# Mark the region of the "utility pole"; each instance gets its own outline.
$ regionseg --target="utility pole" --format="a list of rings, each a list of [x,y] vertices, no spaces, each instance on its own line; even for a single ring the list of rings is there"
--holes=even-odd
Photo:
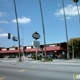
[[[22,48],[23,56],[23,60],[25,58],[24,51],[24,28],[22,26],[18,26],[22,29],[22,40],[23,50]]]
[[[74,48],[73,41],[73,37],[72,40],[72,56],[74,60]]]
[[[15,0],[13,0],[15,13],[16,18],[17,28],[18,37],[18,41],[19,53],[19,61],[22,61],[21,57],[20,48],[20,40],[19,29],[18,20],[17,13]]]

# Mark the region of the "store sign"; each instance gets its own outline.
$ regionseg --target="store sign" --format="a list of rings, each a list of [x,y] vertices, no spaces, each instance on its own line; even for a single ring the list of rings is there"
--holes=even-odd
[[[40,34],[37,32],[36,32],[32,34],[32,37],[37,40],[38,39],[40,38]]]
[[[8,50],[15,50],[15,48],[11,48]]]
[[[7,49],[2,49],[2,51],[6,50]]]
[[[28,46],[27,49],[31,49],[31,46]]]
[[[32,42],[33,47],[37,48],[40,47],[40,42],[38,41],[33,41],[33,44]]]

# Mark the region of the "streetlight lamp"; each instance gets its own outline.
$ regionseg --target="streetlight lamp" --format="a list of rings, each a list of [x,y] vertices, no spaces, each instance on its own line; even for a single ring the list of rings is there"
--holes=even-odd
[[[16,18],[17,28],[18,40],[19,52],[19,61],[22,61],[21,57],[20,48],[20,38],[19,31],[18,20],[17,13],[15,0],[13,0],[15,13]]]
[[[39,0],[40,9],[42,22],[43,34],[44,42],[44,46],[45,58],[46,56],[46,43],[45,34],[45,30],[43,17],[42,8],[41,4],[41,0]]]
[[[78,13],[79,21],[80,24],[80,15],[78,6],[77,2],[80,0],[72,0],[76,3]]]
[[[66,34],[67,46],[67,59],[69,59],[69,55],[68,44],[68,37],[67,26],[66,18],[64,6],[64,1],[62,0],[63,10],[64,16],[65,26]]]

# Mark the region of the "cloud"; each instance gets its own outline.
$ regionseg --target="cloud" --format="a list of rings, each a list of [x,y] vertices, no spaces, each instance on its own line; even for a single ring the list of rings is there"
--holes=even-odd
[[[68,5],[64,8],[65,10],[65,12],[67,16],[74,16],[78,15],[77,7],[72,5]],[[56,16],[59,16],[64,15],[63,10],[63,8],[61,8],[62,9],[55,11],[57,12],[53,14]],[[80,12],[80,6],[78,6],[79,10]]]
[[[18,18],[18,22],[21,23],[26,23],[24,24],[29,23],[31,22],[31,19],[30,18],[22,17],[23,18]],[[16,19],[13,19],[12,22],[16,23]]]
[[[5,16],[6,12],[0,12],[0,17]]]
[[[7,37],[9,35],[6,33],[2,33],[1,32],[0,37]]]
[[[10,24],[8,23],[10,22],[4,21],[0,21],[0,23]]]

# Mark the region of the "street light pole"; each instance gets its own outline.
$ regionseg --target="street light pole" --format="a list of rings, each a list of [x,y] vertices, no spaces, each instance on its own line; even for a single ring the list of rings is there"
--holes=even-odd
[[[14,48],[15,46],[15,41],[13,41],[14,43]]]
[[[69,55],[68,44],[68,37],[67,26],[66,18],[64,6],[64,1],[62,0],[63,9],[64,15],[65,26],[66,34],[67,46],[67,59],[69,59]]]
[[[73,41],[73,37],[72,40],[72,56],[74,60],[74,48]]]
[[[24,28],[20,26],[19,26],[22,30],[22,39],[23,43],[22,41],[23,49],[22,50],[23,54],[23,58],[25,58],[24,53]]]
[[[17,27],[18,39],[19,52],[19,61],[22,61],[21,57],[20,48],[20,38],[19,31],[18,20],[17,13],[15,0],[13,0],[15,12],[16,19]]]
[[[45,30],[43,17],[42,8],[41,4],[41,0],[39,0],[40,9],[42,22],[43,34],[44,42],[44,46],[45,58],[46,56],[46,43],[45,34]]]

